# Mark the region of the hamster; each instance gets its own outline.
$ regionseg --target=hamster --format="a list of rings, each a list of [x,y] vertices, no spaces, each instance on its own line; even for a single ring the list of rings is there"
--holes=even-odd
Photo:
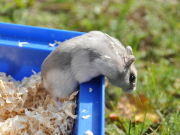
[[[44,61],[41,67],[42,83],[45,89],[55,98],[64,99],[74,91],[76,90],[77,86],[82,83],[89,81],[94,78],[100,75],[106,76],[113,85],[120,87],[126,92],[130,92],[136,89],[136,84],[137,72],[134,64],[135,58],[133,54],[130,46],[124,47],[120,41],[102,32],[98,31],[92,31],[82,35],[65,41],[58,46],[55,50],[50,53]]]

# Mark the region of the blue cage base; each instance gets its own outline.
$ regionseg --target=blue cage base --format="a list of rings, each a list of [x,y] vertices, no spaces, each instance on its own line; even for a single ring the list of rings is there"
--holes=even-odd
[[[40,72],[40,68],[43,61],[51,51],[55,49],[55,47],[50,47],[48,43],[52,43],[55,41],[63,41],[74,37],[83,34],[82,32],[78,32],[61,30],[45,28],[36,27],[13,24],[5,23],[0,23],[0,72],[4,72],[9,75],[13,76],[16,80],[20,80],[24,77],[28,77],[32,74],[32,70],[37,71],[35,72]],[[77,112],[78,116],[75,123],[73,134],[78,135],[84,135],[87,130],[92,131],[94,135],[104,135],[104,89],[104,78],[105,77],[101,76],[94,79],[89,82],[81,84],[80,87],[80,91],[78,99],[78,105]],[[22,48],[18,46],[19,42],[28,42],[28,45],[24,45]],[[89,119],[84,119],[81,117],[86,115],[90,115]],[[94,90],[91,92],[89,92],[89,88]]]

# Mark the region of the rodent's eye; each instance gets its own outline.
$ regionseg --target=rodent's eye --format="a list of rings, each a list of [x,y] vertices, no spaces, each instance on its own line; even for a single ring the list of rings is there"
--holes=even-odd
[[[135,82],[136,77],[135,77],[134,73],[130,73],[129,82],[131,83]]]

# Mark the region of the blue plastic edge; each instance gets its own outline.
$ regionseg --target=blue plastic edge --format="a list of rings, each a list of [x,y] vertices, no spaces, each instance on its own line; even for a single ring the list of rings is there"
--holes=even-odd
[[[78,126],[77,131],[77,135],[84,135],[88,130],[92,132],[95,135],[104,135],[104,129],[105,123],[104,119],[105,114],[104,110],[104,106],[105,98],[104,100],[105,95],[104,92],[105,94],[104,88],[105,90],[104,81],[104,76],[99,76],[101,77],[98,77],[89,82],[81,84],[80,87],[79,99],[81,100],[78,105],[79,108],[78,111],[77,125],[75,126]],[[84,96],[85,95],[87,96]]]
[[[88,130],[92,131],[94,135],[104,135],[105,117],[104,119],[105,114],[104,109],[105,97],[104,93],[105,93],[104,81],[104,77],[100,76],[86,83],[81,84],[80,87],[80,91],[79,95],[77,112],[78,116],[76,122],[75,129],[73,134],[80,135],[84,135],[87,130]],[[56,41],[55,40],[59,41],[63,41],[70,38],[83,34],[83,32],[79,32],[62,30],[53,29],[22,25],[16,24],[4,23],[0,23],[0,47],[11,47],[20,48],[17,43],[20,41],[27,42],[31,43],[27,46],[24,46],[23,49],[36,50],[34,51],[39,50],[47,53],[44,54],[47,55],[55,48],[48,47],[48,43]],[[90,117],[86,119],[83,119],[82,116],[86,116],[89,115]],[[39,66],[36,70],[36,72],[40,72],[40,64]],[[18,79],[22,79],[22,76],[15,78]],[[89,89],[91,89],[94,91],[90,92],[89,93]]]

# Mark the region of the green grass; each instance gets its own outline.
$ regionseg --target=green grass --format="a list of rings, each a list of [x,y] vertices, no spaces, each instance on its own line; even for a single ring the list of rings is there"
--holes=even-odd
[[[134,94],[142,93],[149,98],[154,107],[156,112],[161,116],[161,122],[155,124],[145,119],[144,123],[131,123],[128,119],[122,118],[115,120],[111,120],[108,116],[109,113],[118,111],[116,106],[122,94],[121,90],[112,86],[106,90],[106,114],[106,134],[109,135],[143,135],[147,134],[156,135],[180,135],[180,85],[177,80],[180,80],[180,45],[179,47],[180,39],[180,3],[176,0],[106,0],[103,1],[87,0],[20,0],[0,0],[0,20],[3,22],[8,22],[29,25],[48,27],[62,29],[81,31],[100,30],[105,32],[121,40],[126,45],[132,45],[136,58],[136,66],[138,70],[138,81],[137,92]]]

